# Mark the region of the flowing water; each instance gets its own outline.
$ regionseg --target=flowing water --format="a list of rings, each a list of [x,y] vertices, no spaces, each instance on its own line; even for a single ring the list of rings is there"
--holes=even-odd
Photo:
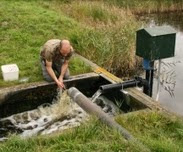
[[[160,78],[160,93],[159,100],[160,104],[161,104],[172,111],[181,114],[179,115],[183,115],[183,86],[183,12],[179,12],[177,13],[172,13],[156,14],[146,15],[142,17],[139,18],[149,24],[147,26],[145,23],[144,27],[151,26],[151,27],[157,25],[169,25],[173,27],[177,32],[176,36],[175,57],[171,58],[164,59],[162,60]],[[153,93],[153,97],[156,98],[157,88],[157,80],[158,79],[154,79]],[[155,78],[156,78],[156,74],[155,73]],[[155,65],[157,65],[156,62]]]
[[[94,102],[95,102],[98,97],[102,94],[101,90],[99,90],[101,89],[97,90],[93,96],[92,95],[91,101]]]
[[[77,104],[73,102],[67,94],[66,90],[61,96],[59,93],[57,100],[52,105],[48,104],[44,104],[39,107],[36,109],[13,115],[9,117],[1,119],[0,122],[0,141],[7,139],[8,134],[18,134],[23,138],[32,136],[37,135],[49,134],[54,132],[63,130],[74,127],[79,126],[82,121],[86,120],[88,116]]]
[[[53,104],[50,104],[46,103],[33,110],[20,113],[1,119],[0,120],[0,141],[2,141],[6,140],[9,134],[18,134],[23,138],[31,137],[32,136],[48,134],[55,132],[60,131],[74,127],[78,126],[84,121],[88,119],[88,116],[85,111],[81,108],[74,102],[71,99],[67,94],[67,91],[63,92],[59,92],[56,99],[53,102]],[[120,112],[119,108],[116,106],[109,100],[103,96],[100,96],[102,92],[98,91],[93,95],[92,100],[93,102],[100,106],[102,110],[112,116],[116,115],[115,114]]]
[[[94,103],[95,103],[100,107],[101,107],[102,110],[106,113],[111,116],[114,116],[118,114],[123,113],[119,108],[119,107],[112,102],[112,101],[105,97],[105,96],[102,95],[97,98],[96,99]]]
[[[88,116],[81,108],[68,97],[66,92],[62,93],[64,94],[59,94],[57,99],[59,99],[52,104],[44,104],[36,109],[29,111],[13,115],[9,117],[0,120],[0,141],[6,140],[9,134],[19,134],[23,138],[38,135],[49,134],[57,131],[61,131],[70,128],[78,126],[84,121],[87,120]],[[174,14],[150,15],[140,18],[148,23],[148,26],[161,25],[170,25],[174,27],[177,31],[176,42],[175,57],[162,60],[161,75],[160,74],[161,88],[160,93],[159,102],[171,110],[180,114],[183,115],[183,78],[183,41],[183,23],[182,16],[183,18],[183,13]],[[110,101],[104,96],[102,96],[100,91],[98,91],[92,96],[91,100],[95,103],[100,106],[103,111],[111,115],[115,115],[116,113],[120,112],[118,107],[117,107]],[[154,99],[156,95],[156,91],[157,82],[155,78],[154,85]]]
[[[102,93],[100,89],[99,90],[98,89],[92,97],[91,96],[91,101],[99,106],[104,112],[109,114],[110,116],[114,116],[119,113],[122,113],[122,110],[121,112],[118,106],[117,106],[111,101],[104,96],[103,97]]]

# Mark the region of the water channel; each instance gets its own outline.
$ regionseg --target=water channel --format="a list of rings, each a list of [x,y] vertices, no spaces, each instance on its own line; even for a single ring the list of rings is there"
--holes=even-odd
[[[174,13],[172,14],[160,14],[162,15],[157,14],[145,16],[141,17],[141,20],[144,20],[144,27],[150,26],[161,25],[170,25],[174,27],[177,31],[176,40],[175,57],[162,60],[162,69],[160,78],[161,82],[161,87],[159,101],[161,104],[173,111],[183,115],[183,104],[182,100],[183,96],[183,69],[183,44],[182,46],[183,38],[183,19],[182,21],[183,13]],[[56,107],[63,107],[64,102],[60,102],[50,106],[42,107],[31,111],[20,113],[22,114],[16,114],[6,118],[0,120],[1,125],[0,132],[2,136],[0,136],[0,141],[4,139],[4,135],[5,137],[9,129],[13,130],[15,131],[11,133],[18,133],[22,136],[30,136],[40,134],[48,134],[57,130],[62,130],[73,127],[77,126],[85,119],[87,114],[79,107],[73,103],[70,110],[66,109],[60,113],[58,118],[58,112],[56,111]],[[92,100],[101,107],[103,111],[112,115],[117,111],[115,107],[111,102],[108,106],[104,101],[109,101],[103,96],[99,97],[101,92],[97,92],[93,95]],[[155,99],[156,95],[157,82],[155,78],[154,83],[154,94],[153,96]],[[5,127],[1,124],[5,123]],[[7,129],[7,122],[9,127]],[[54,112],[57,113],[54,116]],[[25,115],[27,119],[24,119]],[[50,117],[50,113],[52,114]],[[95,99],[98,98],[98,100]],[[35,117],[35,119],[32,118]]]
[[[25,111],[21,113],[14,114],[8,117],[0,119],[0,142],[3,141],[7,140],[10,133],[13,134],[18,134],[23,138],[31,137],[32,136],[50,134],[56,132],[61,131],[78,126],[83,122],[88,119],[88,114],[79,106],[74,102],[73,102],[69,96],[68,97],[67,91],[61,92],[63,91],[58,91],[57,97],[53,99],[52,104],[48,103],[45,103],[41,105],[35,109],[27,111]],[[96,91],[96,92],[93,96],[93,102],[99,106],[103,111],[113,117],[113,116],[122,112],[115,104],[104,96],[102,96],[100,91]]]
[[[176,13],[166,13],[156,14],[144,15],[140,17],[140,20],[144,21],[144,27],[149,27],[165,25],[169,25],[171,26],[177,31],[176,36],[175,57],[171,58],[164,59],[162,60],[160,78],[161,85],[160,90],[159,100],[160,104],[161,104],[170,110],[177,113],[181,115],[183,115],[183,67],[183,18],[183,12],[178,12]],[[153,98],[155,99],[156,98],[157,88],[157,79],[154,79],[153,94]]]

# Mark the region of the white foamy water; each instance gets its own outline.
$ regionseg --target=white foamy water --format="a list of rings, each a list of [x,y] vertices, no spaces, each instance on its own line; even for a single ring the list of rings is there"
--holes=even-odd
[[[102,94],[101,90],[97,90],[95,94],[92,96],[91,101],[94,102],[95,102],[98,97]]]
[[[123,112],[117,107],[119,106],[117,106],[111,101],[107,98],[104,96],[103,95],[99,96],[96,100],[95,98],[94,104],[95,103],[106,113],[110,116],[116,116],[114,115],[118,114]]]
[[[49,104],[45,105],[45,104],[41,106],[34,110],[29,111],[13,115],[9,117],[0,120],[1,125],[0,130],[1,133],[0,140],[1,141],[8,138],[3,137],[3,133],[5,137],[6,136],[6,132],[9,133],[14,133],[18,134],[22,137],[24,138],[33,136],[38,135],[49,134],[54,132],[63,130],[74,127],[79,126],[82,121],[86,120],[88,115],[84,112],[82,108],[80,108],[77,104],[73,102],[67,94],[67,92],[62,93],[64,94],[58,96],[59,99],[54,104],[50,105]]]
[[[24,112],[7,117],[0,120],[0,141],[6,140],[7,135],[11,133],[12,134],[18,134],[23,138],[31,137],[32,136],[49,134],[71,128],[79,126],[82,122],[88,119],[88,114],[74,102],[71,99],[67,94],[67,91],[61,93],[61,91],[58,95],[56,100],[51,104],[46,103],[33,110]],[[107,113],[111,116],[113,116],[121,112],[117,106],[111,101],[106,98],[105,96],[101,96],[101,92],[97,91],[93,96],[91,100],[96,104],[101,107],[101,111],[102,110],[106,113]]]

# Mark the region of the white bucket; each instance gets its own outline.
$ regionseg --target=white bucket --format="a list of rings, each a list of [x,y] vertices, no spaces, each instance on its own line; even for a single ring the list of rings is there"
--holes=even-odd
[[[9,64],[5,65],[2,65],[1,68],[4,81],[9,81],[18,80],[19,76],[19,69],[17,65],[15,64]]]

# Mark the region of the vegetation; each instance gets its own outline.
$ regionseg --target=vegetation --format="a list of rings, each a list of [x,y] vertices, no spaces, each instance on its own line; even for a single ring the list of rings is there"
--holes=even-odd
[[[62,3],[61,2],[59,6],[58,0],[51,4],[53,5],[49,5],[50,9],[55,9],[59,10],[65,14],[69,17],[74,19],[78,22],[82,24],[84,28],[79,31],[75,32],[70,38],[76,49],[78,53],[82,55],[108,70],[110,72],[114,74],[119,76],[123,75],[124,76],[134,74],[135,70],[137,67],[139,62],[135,56],[135,31],[140,27],[140,23],[136,21],[134,17],[131,13],[127,13],[123,10],[116,7],[105,5],[105,3],[96,1],[74,1],[67,3]]]
[[[125,117],[123,116],[118,116],[118,118],[116,118],[117,122],[129,130],[133,135],[139,139],[148,147],[153,151],[167,151],[165,152],[172,151],[183,151],[183,147],[182,143],[183,141],[183,121],[178,119],[176,116],[173,116],[165,115],[165,113],[158,112],[154,112],[156,111],[148,113],[144,112],[136,114],[132,114]]]
[[[23,1],[0,1],[0,40],[1,38],[0,45],[0,65],[15,63],[17,64],[20,70],[20,79],[25,77],[29,79],[29,82],[39,81],[42,80],[41,68],[39,62],[39,54],[40,48],[48,39],[57,38],[62,39],[64,38],[69,39],[69,35],[73,34],[80,29],[80,27],[77,22],[72,19],[66,17],[62,14],[59,14],[55,11],[44,8],[39,2],[35,1],[29,1],[31,2]],[[70,69],[72,69],[71,73],[74,74],[84,73],[90,71],[90,68],[81,61],[77,59],[73,59],[70,65]],[[2,79],[2,75],[0,72],[0,87],[21,83],[21,82],[17,81],[13,82],[4,82]],[[76,28],[71,28],[74,26]]]
[[[39,51],[41,46],[49,39],[55,38],[64,39],[69,39],[77,53],[81,54],[114,74],[119,75],[128,76],[137,71],[139,60],[135,58],[135,32],[142,24],[134,18],[133,13],[140,13],[162,11],[169,11],[182,10],[182,5],[181,0],[137,0],[133,1],[125,0],[109,0],[87,1],[65,0],[49,0],[45,1],[41,0],[23,1],[24,0],[12,1],[0,0],[0,65],[12,63],[17,63],[20,69],[20,78],[28,77],[30,82],[39,81],[43,80],[39,63]],[[140,147],[129,143],[117,132],[109,128],[95,119],[92,119],[91,121],[81,125],[80,127],[63,132],[54,134],[49,136],[40,136],[28,139],[21,139],[16,136],[11,137],[8,141],[0,144],[0,152],[21,151],[42,151],[46,152],[57,151],[141,151]],[[183,151],[182,141],[183,135],[183,122],[174,117],[168,117],[163,114],[155,112],[131,114],[117,117],[116,120],[133,134],[139,140],[153,151]],[[84,73],[90,71],[90,68],[77,58],[72,58],[70,68],[72,74]],[[0,86],[2,87],[22,83],[18,81],[14,82],[3,82],[1,72],[0,74]]]
[[[137,21],[131,12],[147,12],[160,11],[182,10],[182,0],[162,0],[164,1],[156,0],[140,0],[130,1],[126,0],[120,1],[119,0],[107,1],[100,0],[98,1],[54,0],[42,1],[44,0],[30,1],[25,1],[21,0],[17,1],[10,1],[0,0],[0,16],[1,14],[0,23],[0,65],[13,63],[17,63],[20,69],[20,79],[25,77],[29,79],[29,82],[33,82],[42,80],[41,69],[39,63],[39,51],[41,46],[49,39],[55,38],[64,39],[69,39],[77,52],[101,66],[117,76],[128,76],[133,75],[138,71],[137,68],[141,62],[135,56],[135,32],[141,25],[141,23]],[[90,71],[89,67],[77,59],[70,63],[71,73],[76,74],[82,73]],[[0,83],[1,87],[22,83],[20,82],[3,82],[1,72],[0,75]]]
[[[107,0],[104,2],[106,2],[111,5],[114,5],[120,7],[129,11],[131,11],[136,14],[149,13],[166,12],[182,11],[183,9],[183,5],[182,0],[135,0],[131,1],[127,0]]]
[[[134,18],[131,14],[127,15],[124,11],[114,7],[111,9],[110,7],[99,2],[79,2],[74,1],[68,4],[57,1],[15,1],[2,1],[0,6],[1,22],[0,30],[1,36],[1,46],[0,50],[1,54],[0,59],[0,65],[12,63],[17,63],[20,69],[20,78],[27,77],[29,78],[29,82],[38,81],[42,80],[41,71],[39,64],[39,52],[40,48],[48,39],[57,38],[63,39],[64,38],[69,39],[72,43],[77,53],[82,55],[115,74],[128,74],[134,72],[136,65],[134,50],[134,46],[135,32],[138,26],[138,25]],[[20,82],[3,83],[2,76],[0,82],[1,86],[16,84]],[[79,71],[74,71],[70,73],[82,73]],[[80,71],[83,71],[89,68],[85,67]],[[74,63],[74,67],[80,67]]]
[[[84,151],[88,152],[93,151],[107,151],[111,152],[116,151],[143,151],[138,145],[133,145],[128,142],[117,132],[109,128],[95,119],[92,119],[88,122],[83,124],[79,127],[69,130],[51,135],[34,137],[29,139],[21,139],[16,136],[11,137],[9,140],[3,143],[0,143],[0,152],[9,152],[13,151],[17,152],[21,151],[22,152],[44,152],[67,151]],[[183,137],[183,122],[175,117],[168,117],[161,113],[155,112],[151,112],[145,113],[143,112],[138,114],[134,113],[127,115],[119,116],[116,120],[126,128],[138,139],[146,146],[153,151],[183,151],[182,139]]]

